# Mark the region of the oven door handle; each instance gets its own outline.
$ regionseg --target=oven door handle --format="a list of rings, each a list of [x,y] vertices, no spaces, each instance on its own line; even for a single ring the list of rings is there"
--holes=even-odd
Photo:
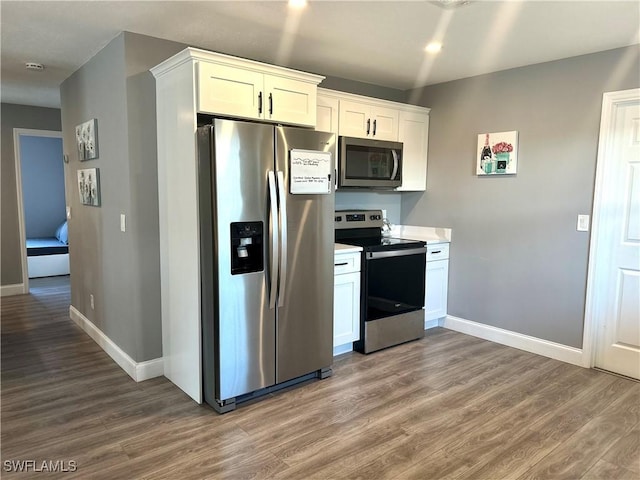
[[[375,252],[366,252],[366,260],[373,260],[383,258],[413,255],[426,254],[428,248],[424,247],[419,247],[421,248],[416,248],[396,250]]]

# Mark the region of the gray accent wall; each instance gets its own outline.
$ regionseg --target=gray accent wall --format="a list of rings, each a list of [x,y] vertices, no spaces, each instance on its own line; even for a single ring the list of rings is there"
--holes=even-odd
[[[418,103],[431,108],[430,123],[427,193],[403,193],[401,206],[402,224],[452,227],[450,257],[448,314],[461,318],[578,348],[582,346],[589,240],[589,233],[576,231],[577,214],[592,214],[596,159],[603,92],[640,87],[640,50],[635,46],[515,69],[431,86],[416,92],[408,92],[407,98],[419,98]],[[477,134],[511,130],[519,131],[518,175],[482,177],[475,176]]]
[[[185,45],[123,32],[61,85],[62,122],[65,152],[71,156],[65,171],[67,202],[72,208],[72,217],[69,223],[71,282],[71,303],[136,362],[162,357],[160,302],[155,96],[155,82],[148,69],[183,49]],[[80,162],[75,146],[75,125],[96,117],[98,124],[99,159]],[[101,207],[80,205],[77,184],[77,169],[100,168]],[[120,232],[120,214],[126,214],[126,232]],[[95,309],[91,308],[90,295],[94,297]]]
[[[26,238],[54,237],[57,229],[65,220],[64,170],[62,152],[62,138],[20,135],[21,172]]]
[[[0,195],[1,204],[0,227],[2,234],[0,245],[0,284],[3,286],[21,284],[22,280],[21,253],[20,238],[18,227],[18,200],[17,196],[13,128],[61,131],[61,118],[59,109],[28,106],[2,103],[0,113],[2,119],[1,126],[1,135],[0,180],[1,184]]]

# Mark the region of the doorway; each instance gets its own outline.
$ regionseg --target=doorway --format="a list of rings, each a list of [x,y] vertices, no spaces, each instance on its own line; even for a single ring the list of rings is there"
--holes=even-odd
[[[23,129],[15,128],[14,133],[14,143],[19,225],[24,293],[29,292],[29,278],[60,276],[69,274],[68,248],[66,234],[65,190],[62,139],[62,132],[54,131]]]
[[[584,335],[585,361],[591,366],[640,380],[640,104],[640,89],[604,93],[596,174],[592,231],[590,248]]]

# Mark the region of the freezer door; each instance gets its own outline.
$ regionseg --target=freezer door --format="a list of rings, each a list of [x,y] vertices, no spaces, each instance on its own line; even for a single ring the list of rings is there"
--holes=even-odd
[[[217,363],[216,394],[218,399],[223,400],[254,391],[275,384],[275,308],[270,308],[269,303],[271,268],[270,242],[269,187],[268,177],[274,166],[274,127],[267,125],[216,119],[214,123],[214,166],[213,173],[214,195],[214,220],[213,224],[216,249],[214,256],[216,281],[218,296],[216,357]],[[265,260],[263,271],[232,274],[232,255],[251,255],[251,248],[241,249],[232,245],[231,224],[238,222],[262,222],[262,252]]]
[[[331,152],[334,172],[336,153],[336,138],[334,134],[289,127],[276,127],[276,166],[280,203],[281,241],[282,247],[277,320],[276,379],[278,383],[330,366],[332,362],[333,332],[333,270],[334,248],[334,192],[332,175],[332,192],[328,194],[302,195],[289,193],[289,153],[291,149],[299,149]]]

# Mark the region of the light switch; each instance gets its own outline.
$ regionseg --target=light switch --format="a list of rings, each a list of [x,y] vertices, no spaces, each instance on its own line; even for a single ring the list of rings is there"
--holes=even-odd
[[[70,206],[66,206],[66,219],[69,220],[71,219],[71,208]]]
[[[126,230],[126,218],[125,214],[121,214],[120,217],[120,228],[121,232],[125,232]]]
[[[583,232],[589,231],[589,220],[590,216],[588,215],[578,215],[577,224],[577,231],[585,231]]]

